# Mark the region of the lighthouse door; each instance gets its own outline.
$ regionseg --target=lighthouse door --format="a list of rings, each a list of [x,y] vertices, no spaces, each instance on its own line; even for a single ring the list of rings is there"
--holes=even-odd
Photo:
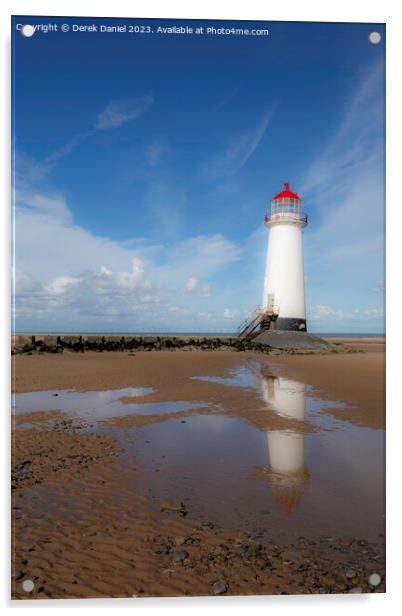
[[[273,312],[274,308],[274,294],[268,294],[267,309],[268,312]]]

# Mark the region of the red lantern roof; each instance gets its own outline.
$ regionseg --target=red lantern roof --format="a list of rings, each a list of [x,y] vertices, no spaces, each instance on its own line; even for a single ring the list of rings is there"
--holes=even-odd
[[[284,190],[276,195],[273,199],[273,200],[284,199],[295,199],[301,201],[301,199],[298,194],[293,192],[289,190],[289,183],[285,181],[284,186]]]

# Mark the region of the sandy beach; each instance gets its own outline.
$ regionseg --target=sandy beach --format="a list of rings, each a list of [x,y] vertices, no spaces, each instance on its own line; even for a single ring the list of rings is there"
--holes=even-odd
[[[385,592],[384,452],[385,404],[384,342],[380,340],[347,340],[347,345],[361,352],[301,355],[264,355],[252,352],[216,351],[97,352],[19,355],[13,357],[13,390],[16,395],[13,422],[13,538],[12,593],[13,598],[55,598],[359,592]],[[25,593],[21,583],[28,578],[34,582],[34,591]],[[381,583],[374,587],[368,581],[371,573],[380,573]]]

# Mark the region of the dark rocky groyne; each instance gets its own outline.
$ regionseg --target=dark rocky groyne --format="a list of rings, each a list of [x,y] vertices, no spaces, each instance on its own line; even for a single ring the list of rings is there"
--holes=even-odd
[[[363,352],[362,350],[347,346],[343,343],[331,343],[310,334],[299,332],[290,332],[266,331],[253,338],[240,338],[236,336],[149,335],[109,335],[49,334],[16,334],[12,336],[11,354],[15,355],[22,354],[28,355],[50,353],[76,352],[81,353],[90,351],[95,352],[108,352],[165,351],[183,350],[188,351],[216,351],[220,350],[251,351],[266,354],[317,354]]]
[[[149,351],[172,350],[196,350],[209,351],[218,350],[255,351],[267,354],[271,351],[270,346],[246,339],[240,339],[236,337],[223,336],[219,337],[210,336],[117,336],[109,335],[105,336],[99,335],[36,335],[18,334],[13,337],[12,344],[12,354],[61,353],[66,352],[83,352],[92,351],[97,352],[120,351]]]

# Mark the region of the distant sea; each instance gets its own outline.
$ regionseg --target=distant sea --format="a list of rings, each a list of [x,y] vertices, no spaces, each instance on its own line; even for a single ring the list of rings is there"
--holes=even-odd
[[[310,332],[313,336],[314,335],[325,338],[381,338],[385,338],[385,333],[356,333],[352,332],[342,333],[333,333],[327,332],[323,333],[317,332]]]

